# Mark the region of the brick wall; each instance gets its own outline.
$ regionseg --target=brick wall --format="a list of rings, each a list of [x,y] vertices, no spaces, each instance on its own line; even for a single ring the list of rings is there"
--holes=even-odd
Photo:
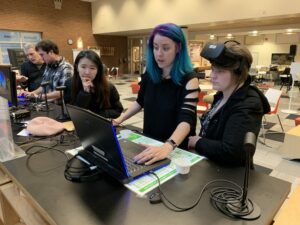
[[[92,34],[91,9],[91,4],[88,2],[84,2],[77,0],[62,0],[62,9],[60,10],[54,9],[54,0],[0,0],[0,29],[27,31],[42,32],[42,39],[49,39],[57,43],[60,50],[60,54],[66,57],[71,62],[73,62],[72,53],[72,49],[77,48],[76,43],[77,38],[81,36],[85,48],[88,46],[102,46],[104,41],[106,45],[115,47],[115,55],[111,56],[103,57],[104,62],[109,66],[118,66],[119,59],[127,57],[127,37],[107,36],[97,36]],[[120,65],[120,73],[127,72],[127,66]],[[71,45],[67,44],[67,39],[71,39],[75,42]]]

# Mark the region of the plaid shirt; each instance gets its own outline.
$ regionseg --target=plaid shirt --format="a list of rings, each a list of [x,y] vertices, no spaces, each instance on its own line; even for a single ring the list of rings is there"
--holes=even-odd
[[[42,82],[50,81],[50,85],[47,88],[47,92],[51,92],[56,90],[56,87],[65,85],[65,82],[73,77],[73,67],[70,63],[66,62],[64,58],[62,58],[56,66],[52,65],[47,65],[43,75],[43,79]]]

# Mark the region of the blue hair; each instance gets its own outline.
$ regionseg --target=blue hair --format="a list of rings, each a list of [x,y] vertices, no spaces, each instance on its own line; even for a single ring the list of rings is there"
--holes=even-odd
[[[188,54],[187,44],[185,36],[180,27],[174,24],[170,23],[165,23],[167,24],[162,24],[155,27],[150,36],[148,44],[147,53],[146,58],[147,56],[146,67],[147,73],[149,74],[154,83],[159,83],[162,79],[162,69],[159,68],[155,60],[153,52],[153,47],[154,49],[153,43],[155,35],[159,34],[159,35],[167,37],[174,41],[177,45],[178,51],[174,60],[173,65],[170,72],[170,76],[174,83],[181,85],[181,82],[184,75],[193,71],[192,62],[191,64],[190,58]]]

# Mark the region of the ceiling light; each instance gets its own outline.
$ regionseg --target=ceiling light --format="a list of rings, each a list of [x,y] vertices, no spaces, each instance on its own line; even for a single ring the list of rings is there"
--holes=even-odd
[[[215,38],[215,35],[211,34],[213,35],[210,35],[209,39],[212,40],[216,39]]]
[[[293,34],[293,29],[286,29],[286,33],[284,33],[288,35]]]
[[[258,36],[258,31],[256,30],[254,30],[248,33],[250,33],[250,36]]]
[[[234,37],[233,36],[231,33],[228,33],[226,37],[226,38],[230,39]]]

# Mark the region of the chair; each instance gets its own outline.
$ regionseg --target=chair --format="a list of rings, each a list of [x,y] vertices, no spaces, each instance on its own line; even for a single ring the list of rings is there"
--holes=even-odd
[[[207,110],[209,106],[208,103],[203,100],[203,98],[207,93],[204,91],[200,91],[198,95],[197,111],[198,114],[202,114]]]
[[[133,94],[137,94],[139,91],[140,87],[138,81],[133,81],[135,82],[131,82],[131,86],[132,92]]]
[[[297,117],[295,120],[295,126],[296,126],[300,125],[300,117]]]
[[[262,81],[266,80],[267,76],[269,73],[269,68],[265,66],[257,66],[258,72],[258,76],[257,74],[258,80],[262,82]]]
[[[265,97],[266,97],[271,107],[271,109],[268,115],[276,115],[280,124],[282,132],[283,134],[284,132],[284,130],[279,116],[278,113],[277,113],[280,100],[282,93],[282,91],[277,89],[269,88],[265,93]],[[267,125],[263,122],[262,121],[262,126],[263,132],[262,132],[264,139],[264,145],[265,143],[265,133],[266,135],[265,129],[265,125]],[[266,117],[264,114],[264,119],[266,122]],[[280,132],[271,132],[274,133],[282,133]]]
[[[299,111],[297,110],[293,110],[291,109],[293,97],[294,99],[296,96],[297,91],[294,91],[295,82],[299,81],[300,79],[300,63],[298,62],[293,62],[291,65],[290,69],[290,73],[292,77],[291,80],[291,85],[290,89],[288,93],[289,93],[289,102],[288,109],[282,109],[281,112],[291,114],[295,114]],[[299,89],[300,91],[300,86]]]
[[[118,72],[119,68],[117,67],[112,67],[110,73],[111,76],[116,80],[118,76]]]
[[[284,87],[282,86],[287,86],[287,88],[286,92],[288,92],[290,90],[292,81],[292,77],[290,73],[290,68],[288,67],[286,67],[283,72],[284,73],[280,74],[281,85],[280,90]]]
[[[251,82],[257,81],[256,80],[258,75],[258,71],[257,68],[253,68],[251,67],[249,71],[250,79],[251,77]]]

